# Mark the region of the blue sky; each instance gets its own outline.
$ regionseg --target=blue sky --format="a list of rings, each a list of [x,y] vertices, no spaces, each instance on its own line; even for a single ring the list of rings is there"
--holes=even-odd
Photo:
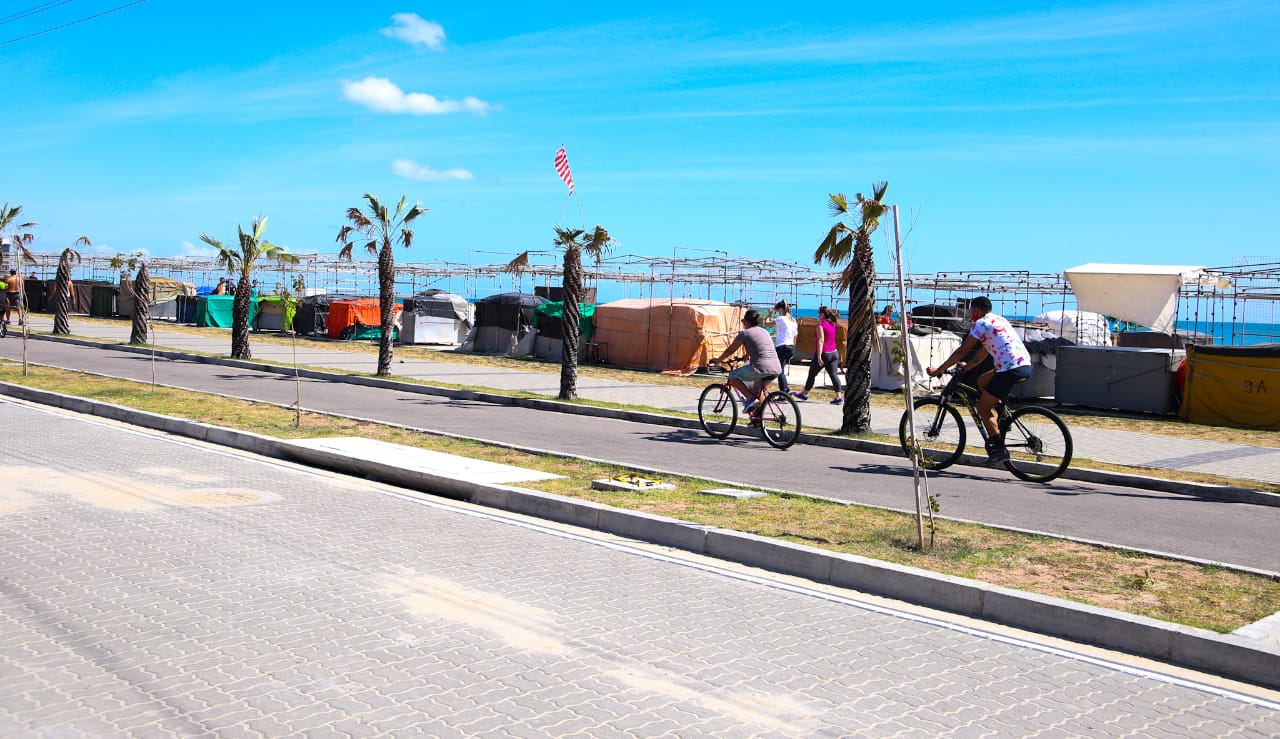
[[[548,252],[554,224],[606,225],[629,254],[662,256],[679,249],[707,249],[806,264],[830,223],[827,193],[864,191],[883,178],[908,227],[907,265],[912,271],[1025,269],[1052,273],[1088,261],[1223,265],[1280,252],[1280,2],[1267,1],[1122,3],[912,2],[866,6],[666,3],[323,3],[153,0],[37,37],[3,43],[124,5],[128,0],[78,0],[15,19],[38,2],[0,3],[0,67],[7,103],[0,120],[1,201],[24,204],[26,216],[39,221],[37,250],[56,251],[87,234],[103,251],[173,255],[199,251],[202,231],[228,241],[257,214],[269,216],[268,238],[297,252],[331,252],[346,210],[367,190],[389,201],[405,194],[429,208],[403,261],[503,262],[525,249]],[[581,201],[568,203],[551,161],[559,145],[566,145]],[[887,240],[878,241],[878,267],[890,269]]]

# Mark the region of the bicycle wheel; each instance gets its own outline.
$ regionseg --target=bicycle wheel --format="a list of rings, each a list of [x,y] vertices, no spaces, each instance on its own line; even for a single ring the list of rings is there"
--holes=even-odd
[[[724,439],[732,433],[736,425],[738,413],[737,404],[733,391],[728,385],[716,383],[705,388],[699,397],[698,410],[699,419],[704,430],[713,438]]]
[[[1029,406],[1000,418],[1000,427],[1010,459],[1004,464],[1015,476],[1022,480],[1034,482],[1048,482],[1060,476],[1066,469],[1072,457],[1073,445],[1069,430],[1059,416],[1044,408]]]
[[[766,397],[760,415],[761,430],[766,441],[772,446],[779,449],[785,449],[793,445],[800,435],[801,424],[799,407],[789,395],[775,390]]]
[[[958,411],[952,405],[943,405],[937,398],[924,398],[914,402],[914,424],[916,439],[911,440],[911,419],[906,411],[900,420],[899,437],[902,448],[911,456],[913,447],[918,447],[922,453],[920,459],[921,466],[936,470],[944,469],[955,463],[964,451],[966,439],[966,429]]]

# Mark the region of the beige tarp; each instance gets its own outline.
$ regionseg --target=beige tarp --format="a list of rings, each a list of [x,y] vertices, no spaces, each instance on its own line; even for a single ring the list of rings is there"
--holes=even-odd
[[[154,306],[173,300],[180,295],[191,296],[196,294],[196,288],[192,284],[168,278],[156,277],[149,277],[151,296],[148,305]],[[135,297],[133,288],[134,284],[133,280],[127,279],[121,280],[117,309],[117,314],[128,317],[132,316]]]
[[[605,347],[599,354],[607,357],[610,364],[661,371],[665,373],[684,375],[692,374],[725,349],[742,328],[741,319],[745,309],[714,301],[686,299],[655,299],[621,300],[596,306],[594,343]]]

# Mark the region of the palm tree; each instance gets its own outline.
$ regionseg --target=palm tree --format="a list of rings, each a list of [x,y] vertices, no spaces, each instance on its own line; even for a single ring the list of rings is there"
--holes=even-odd
[[[81,236],[70,246],[65,249],[60,256],[56,273],[53,300],[54,323],[53,330],[54,335],[63,335],[70,334],[69,321],[70,304],[72,291],[72,262],[79,263],[81,260],[80,247],[93,245],[88,236]]]
[[[232,359],[251,359],[249,336],[250,303],[252,288],[252,274],[258,259],[268,259],[291,264],[298,264],[298,258],[287,252],[285,248],[266,241],[263,236],[267,222],[266,216],[258,216],[253,220],[251,230],[246,233],[242,227],[238,226],[239,249],[226,246],[220,241],[205,234],[200,234],[200,239],[218,250],[217,260],[231,273],[238,269],[239,274],[232,306]]]
[[[586,253],[598,263],[613,241],[606,230],[598,224],[589,239],[583,230],[554,228],[556,236],[552,243],[564,249],[562,293],[563,297],[562,326],[562,364],[559,399],[572,400],[577,398],[576,388],[579,348],[580,304],[583,292],[582,285],[583,280],[582,253]]]
[[[11,230],[22,231],[37,226],[37,222],[16,223],[22,211],[23,206],[4,203],[0,208],[0,237]],[[19,257],[32,264],[37,263],[29,248],[30,243],[35,239],[34,233],[15,233],[12,240],[12,244]],[[0,268],[7,267],[5,254],[0,250]]]
[[[845,356],[846,384],[841,433],[860,433],[870,430],[871,356],[877,333],[874,300],[874,286],[875,270],[871,238],[887,208],[883,203],[888,182],[877,182],[872,184],[872,197],[866,198],[859,192],[852,209],[844,193],[831,195],[829,206],[833,216],[838,218],[855,213],[860,222],[851,227],[840,221],[830,230],[813,255],[815,263],[825,262],[841,270],[837,283],[838,290],[849,290],[848,330]]]
[[[409,226],[415,219],[427,211],[418,201],[409,207],[406,197],[402,197],[392,212],[370,193],[363,195],[368,204],[366,212],[354,206],[346,211],[349,224],[342,227],[335,241],[343,246],[338,257],[350,260],[356,241],[363,241],[366,251],[378,258],[381,337],[379,347],[377,376],[387,376],[391,374],[395,270],[393,245],[398,242],[408,249],[412,245],[414,233]]]
[[[131,336],[129,343],[139,345],[148,343],[149,333],[149,315],[151,291],[149,274],[145,260],[140,265],[133,285],[134,301]]]

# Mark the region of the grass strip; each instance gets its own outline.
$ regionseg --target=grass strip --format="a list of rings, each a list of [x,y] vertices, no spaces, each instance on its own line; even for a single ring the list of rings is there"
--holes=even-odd
[[[959,522],[939,520],[936,544],[929,552],[916,551],[915,518],[902,513],[793,495],[773,495],[751,500],[725,499],[696,493],[722,484],[689,477],[663,478],[677,489],[627,493],[592,490],[591,480],[645,471],[551,455],[535,454],[477,442],[304,411],[297,427],[294,412],[277,406],[44,367],[33,367],[26,377],[14,364],[0,364],[0,379],[9,382],[286,439],[332,436],[358,436],[555,473],[566,477],[524,486],[532,489],[877,559],[1220,632],[1228,632],[1280,611],[1280,582],[1254,574],[1160,558],[1145,554]]]

